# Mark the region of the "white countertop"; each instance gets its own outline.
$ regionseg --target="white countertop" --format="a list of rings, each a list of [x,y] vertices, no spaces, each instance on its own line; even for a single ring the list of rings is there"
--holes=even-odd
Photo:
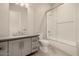
[[[12,40],[20,38],[24,38],[27,37],[25,38],[30,37],[39,36],[39,34],[35,34],[31,35],[27,35],[17,36],[13,36],[0,38],[0,41]]]

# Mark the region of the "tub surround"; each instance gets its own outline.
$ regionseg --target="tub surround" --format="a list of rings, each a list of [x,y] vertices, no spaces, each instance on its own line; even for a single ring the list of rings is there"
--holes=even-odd
[[[57,48],[71,55],[77,55],[75,56],[79,55],[79,51],[78,53],[79,47],[79,42],[78,44],[79,36],[79,11],[78,13],[79,8],[79,4],[74,4],[76,3],[72,4],[74,3],[67,3],[63,4],[53,9],[47,13],[47,38],[53,40],[51,41],[50,41],[52,46]]]

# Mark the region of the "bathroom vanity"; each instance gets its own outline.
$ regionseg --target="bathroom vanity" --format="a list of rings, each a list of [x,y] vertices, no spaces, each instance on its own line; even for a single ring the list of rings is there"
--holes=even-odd
[[[0,5],[0,20],[1,18],[0,23],[0,56],[23,56],[28,55],[36,51],[38,51],[39,47],[38,41],[39,39],[39,35],[38,34],[34,34],[35,32],[34,33],[34,28],[32,27],[34,27],[31,20],[30,21],[28,18],[29,12],[28,14],[28,9],[24,7],[22,7],[16,4],[12,3],[3,3],[1,4]],[[28,19],[29,21],[28,23]]]
[[[39,50],[39,35],[32,35],[28,36],[22,36],[10,37],[4,38],[0,38],[0,56],[23,56],[28,55]]]

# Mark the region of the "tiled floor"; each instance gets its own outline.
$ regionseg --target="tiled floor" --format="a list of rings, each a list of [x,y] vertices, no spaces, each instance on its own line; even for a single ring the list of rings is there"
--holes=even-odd
[[[33,56],[70,56],[64,52],[60,50],[55,48],[50,48],[50,46],[47,52],[45,52],[41,50],[40,50],[32,55]]]

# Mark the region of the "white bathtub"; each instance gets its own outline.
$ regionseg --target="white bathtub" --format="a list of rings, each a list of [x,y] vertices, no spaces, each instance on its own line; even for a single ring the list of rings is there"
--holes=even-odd
[[[65,41],[55,40],[51,39],[50,42],[51,46],[61,50],[66,53],[70,55],[77,56],[77,50],[76,43],[72,42],[67,41],[69,42]]]

